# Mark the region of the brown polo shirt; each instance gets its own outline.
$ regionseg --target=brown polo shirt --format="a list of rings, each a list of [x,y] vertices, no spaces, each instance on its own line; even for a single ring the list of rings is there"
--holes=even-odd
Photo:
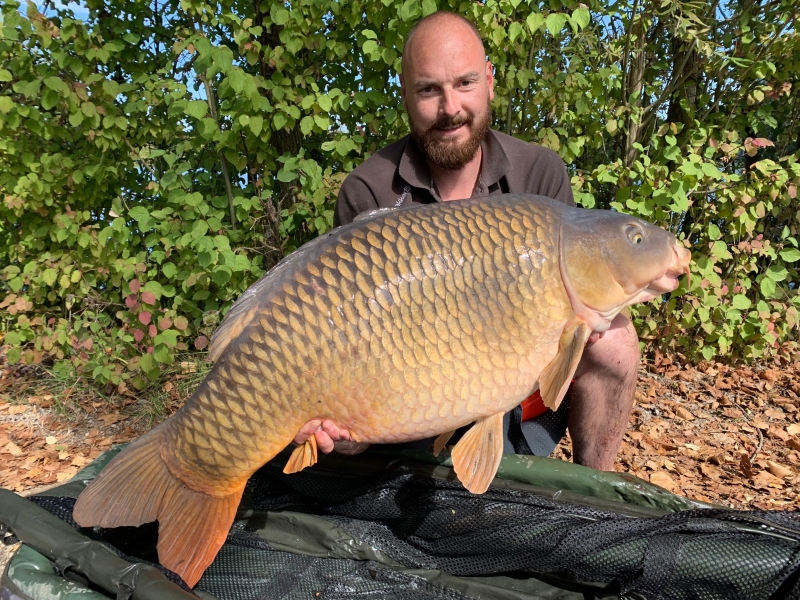
[[[431,203],[441,201],[421,149],[409,135],[376,153],[351,172],[340,189],[335,209],[334,226],[351,223],[358,214],[372,209]],[[574,206],[572,190],[564,163],[556,153],[546,148],[530,144],[491,129],[482,144],[482,162],[478,183],[471,197],[479,197],[503,193],[523,193],[543,195]]]

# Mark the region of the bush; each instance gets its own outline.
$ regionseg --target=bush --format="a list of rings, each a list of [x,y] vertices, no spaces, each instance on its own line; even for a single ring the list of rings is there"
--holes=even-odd
[[[693,280],[668,300],[638,307],[635,321],[646,344],[676,351],[690,359],[751,358],[794,350],[798,317],[797,260],[798,103],[792,93],[800,55],[793,3],[721,3],[629,1],[609,6],[554,0],[541,4],[507,0],[479,3],[402,0],[244,4],[236,2],[89,2],[40,12],[30,3],[24,15],[14,1],[3,4],[0,44],[0,306],[8,361],[33,363],[49,359],[65,374],[75,369],[104,385],[145,387],[189,345],[201,350],[230,303],[280,257],[332,226],[332,208],[340,182],[357,163],[408,131],[396,77],[404,37],[414,20],[441,7],[459,11],[478,23],[497,74],[494,127],[557,150],[568,165],[579,204],[629,212],[673,230],[694,251]]]

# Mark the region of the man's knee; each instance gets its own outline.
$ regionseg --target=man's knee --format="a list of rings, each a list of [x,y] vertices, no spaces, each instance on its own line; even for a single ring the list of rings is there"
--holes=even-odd
[[[610,375],[615,375],[624,379],[635,377],[641,357],[637,334],[630,320],[620,313],[612,322],[611,326],[600,339],[587,345],[576,373],[576,378],[589,371],[603,370]]]

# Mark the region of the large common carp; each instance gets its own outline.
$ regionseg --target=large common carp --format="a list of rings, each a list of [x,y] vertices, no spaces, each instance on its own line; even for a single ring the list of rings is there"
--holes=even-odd
[[[73,516],[80,525],[110,527],[159,521],[158,559],[193,587],[223,544],[248,477],[290,443],[303,424],[313,419],[329,419],[349,430],[354,441],[374,443],[400,442],[439,435],[439,447],[454,429],[475,422],[453,449],[453,464],[458,477],[471,492],[485,492],[503,455],[502,416],[538,388],[547,407],[556,408],[563,398],[591,331],[604,331],[623,308],[673,290],[691,257],[670,233],[638,219],[607,211],[578,209],[538,196],[507,195],[376,212],[319,238],[296,251],[245,292],[228,313],[212,339],[210,355],[217,363],[186,404],[173,416],[130,445],[107,466],[79,497]],[[291,456],[286,471],[294,472],[317,461],[314,435]]]

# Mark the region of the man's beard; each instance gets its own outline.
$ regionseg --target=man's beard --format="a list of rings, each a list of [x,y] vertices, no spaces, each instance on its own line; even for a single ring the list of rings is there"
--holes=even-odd
[[[473,118],[469,116],[443,117],[427,128],[419,128],[412,126],[411,131],[412,138],[415,140],[431,163],[443,169],[450,170],[460,170],[474,158],[489,129],[490,111],[487,106],[487,110]],[[453,140],[449,141],[438,139],[434,134],[434,130],[438,128],[452,128],[465,123],[469,126],[471,132],[469,138],[462,143],[457,143]]]

